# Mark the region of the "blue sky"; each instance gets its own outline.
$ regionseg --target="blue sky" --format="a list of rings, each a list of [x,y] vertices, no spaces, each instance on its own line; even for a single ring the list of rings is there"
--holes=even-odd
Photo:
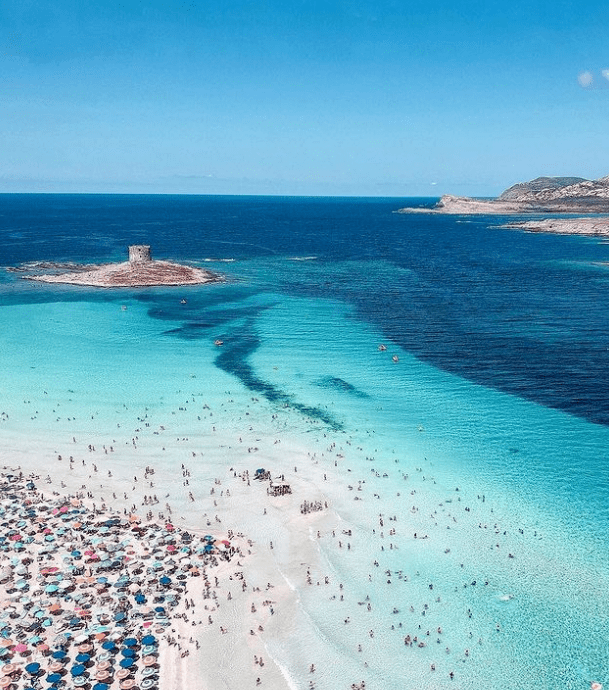
[[[606,2],[453,0],[410,1],[378,0],[147,1],[5,0],[0,4],[0,191],[161,192],[404,196],[441,194],[494,195],[513,183],[542,175],[575,175],[594,178],[609,174],[609,6]]]

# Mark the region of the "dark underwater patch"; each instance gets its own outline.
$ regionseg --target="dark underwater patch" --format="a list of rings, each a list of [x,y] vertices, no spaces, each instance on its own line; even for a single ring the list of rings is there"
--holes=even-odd
[[[268,308],[268,305],[256,307],[245,307],[205,310],[203,314],[204,320],[200,319],[185,320],[181,326],[164,331],[163,335],[176,336],[183,339],[192,340],[213,337],[213,338],[222,337],[218,330],[231,322],[256,316]],[[176,308],[174,316],[159,310],[149,310],[149,316],[163,320],[175,320],[176,316],[180,315],[180,311]]]
[[[282,405],[296,410],[307,417],[319,420],[334,430],[339,432],[344,426],[334,419],[332,415],[320,408],[295,402],[291,396],[277,387],[259,377],[246,359],[261,345],[253,327],[253,319],[249,319],[243,327],[234,330],[224,336],[224,344],[221,351],[216,358],[215,363],[220,369],[236,377],[249,390],[265,397],[268,401]]]
[[[335,390],[341,392],[345,392],[360,398],[369,398],[370,396],[343,379],[338,377],[326,376],[328,377],[323,377],[315,382],[316,385],[322,388]]]

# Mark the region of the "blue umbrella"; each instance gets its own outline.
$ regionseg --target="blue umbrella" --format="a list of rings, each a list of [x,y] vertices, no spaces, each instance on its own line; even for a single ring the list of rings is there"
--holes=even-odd
[[[62,650],[58,650],[52,654],[52,657],[59,660],[63,660],[67,655],[67,653],[66,652]]]
[[[81,653],[77,655],[75,660],[80,664],[86,664],[91,658],[89,654],[83,653]]]
[[[132,647],[137,646],[138,642],[136,638],[128,638],[123,641],[123,645],[127,647]]]
[[[78,676],[82,675],[85,671],[86,670],[84,665],[80,664],[72,667],[70,671],[73,677],[74,676]]]
[[[135,662],[133,658],[123,658],[119,663],[119,665],[123,668],[129,668],[134,665]]]
[[[170,578],[166,576],[162,576],[159,580],[162,585],[168,585],[172,582]]]
[[[40,670],[41,666],[40,663],[34,662],[26,665],[25,668],[26,672],[33,675],[37,674]]]
[[[102,648],[106,650],[116,650],[116,647],[113,641],[109,641],[102,642]]]
[[[134,596],[135,600],[138,604],[145,603],[146,601],[146,596],[141,593],[139,593]]]
[[[126,614],[124,612],[118,611],[114,616],[114,620],[118,622],[123,620],[126,618]]]
[[[156,638],[151,635],[147,635],[142,638],[142,644],[145,645],[151,645],[156,643]]]
[[[58,673],[54,673],[49,675],[48,675],[46,680],[51,683],[53,684],[57,683],[62,680],[62,676]]]
[[[127,658],[135,656],[136,652],[132,649],[126,648],[128,649],[122,649],[121,652],[122,655]]]
[[[92,690],[108,690],[109,686],[107,684],[101,683],[96,683],[92,688]]]

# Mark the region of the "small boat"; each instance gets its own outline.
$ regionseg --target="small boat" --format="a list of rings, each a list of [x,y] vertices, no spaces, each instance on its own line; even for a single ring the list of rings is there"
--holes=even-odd
[[[185,299],[181,299],[180,304],[184,305],[187,304],[187,300]]]
[[[214,345],[218,346],[222,346],[224,344],[222,340],[218,339],[217,338],[214,342]]]
[[[386,347],[384,344],[380,344],[378,347],[378,350],[381,351],[386,351],[387,348]]]
[[[396,355],[395,355],[392,357],[392,361],[395,363],[399,362],[399,357]]]

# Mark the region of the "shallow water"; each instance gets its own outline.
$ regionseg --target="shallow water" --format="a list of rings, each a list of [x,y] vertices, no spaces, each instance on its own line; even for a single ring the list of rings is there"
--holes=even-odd
[[[119,260],[126,243],[148,241],[157,257],[198,261],[227,275],[225,284],[184,289],[106,290],[31,284],[12,272],[1,275],[0,396],[3,462],[47,462],[77,483],[95,480],[97,492],[108,499],[118,477],[129,492],[131,475],[153,463],[159,484],[185,520],[202,520],[186,494],[208,494],[207,484],[230,466],[252,469],[269,461],[286,472],[294,461],[310,477],[311,498],[323,492],[339,523],[318,541],[319,560],[307,586],[305,568],[292,572],[288,545],[278,544],[277,560],[300,595],[299,637],[269,640],[269,649],[292,677],[295,687],[337,688],[346,677],[376,688],[431,687],[581,688],[609,678],[605,651],[609,638],[606,592],[609,581],[607,335],[607,246],[584,238],[541,236],[494,229],[497,220],[392,215],[404,203],[396,200],[305,200],[236,198],[16,196],[3,196],[1,255],[6,266],[34,260]],[[89,444],[111,450],[102,463],[113,471],[114,484],[92,471]],[[193,468],[191,486],[184,488],[176,473],[185,461]],[[268,539],[274,528],[261,523],[250,526],[254,539]],[[406,633],[426,640],[425,648],[404,646]],[[305,449],[283,455],[274,442],[280,438],[285,447]],[[70,454],[76,459],[73,471],[65,465]],[[260,447],[250,456],[245,445]]]

